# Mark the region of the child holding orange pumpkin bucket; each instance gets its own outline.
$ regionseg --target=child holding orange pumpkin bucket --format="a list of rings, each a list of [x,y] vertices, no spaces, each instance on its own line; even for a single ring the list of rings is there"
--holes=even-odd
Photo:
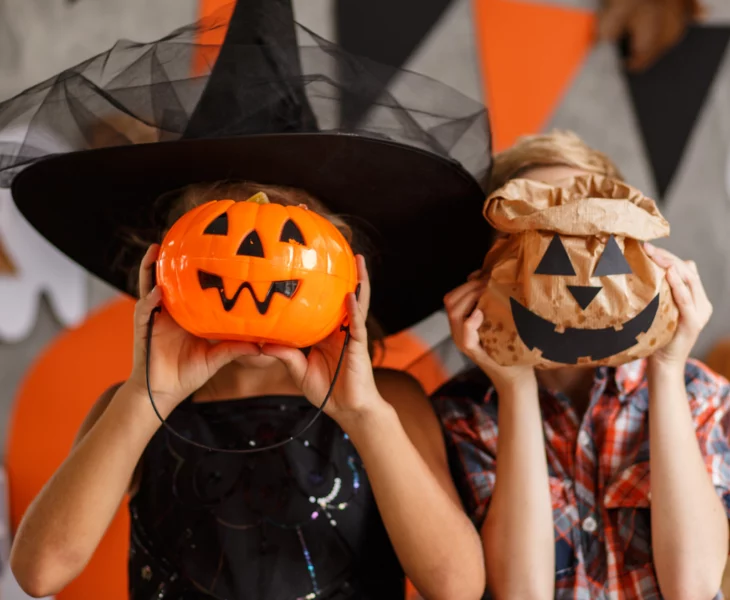
[[[423,235],[457,240],[467,229],[474,257],[485,250],[484,226],[471,217],[484,196],[476,180],[447,152],[473,122],[470,138],[486,160],[488,146],[484,108],[428,79],[421,84],[440,88],[416,100],[452,94],[457,111],[438,119],[434,110],[410,111],[390,97],[350,135],[332,108],[363,93],[365,66],[302,27],[297,33],[312,42],[299,66],[290,15],[276,16],[281,4],[268,1],[257,11],[238,3],[211,73],[189,75],[190,49],[201,28],[184,29],[152,45],[121,45],[0,106],[0,121],[33,114],[25,145],[0,151],[0,165],[23,168],[13,179],[13,197],[23,214],[45,237],[88,270],[127,293],[136,295],[134,364],[128,379],[104,392],[89,413],[70,454],[24,515],[13,546],[11,564],[20,585],[35,597],[58,592],[85,567],[126,493],[130,498],[129,596],[133,599],[204,600],[403,599],[405,574],[428,599],[480,598],[484,588],[484,563],[478,534],[463,509],[450,476],[438,420],[419,385],[404,374],[373,369],[366,320],[371,312],[388,334],[407,327],[439,308],[442,293],[470,271],[452,267],[464,245],[422,245]],[[110,146],[43,158],[43,127],[108,141]],[[120,117],[158,131],[162,140],[133,145],[114,125]],[[381,254],[372,264],[372,292],[357,230],[364,230]],[[343,59],[339,78],[317,66],[330,67],[334,59]],[[407,303],[396,301],[397,294],[418,289],[418,297]],[[415,209],[420,210],[418,227],[402,227]],[[414,262],[412,247],[423,246]],[[445,209],[454,221],[442,223]]]
[[[668,225],[651,201],[625,183],[611,161],[567,131],[527,137],[495,157],[483,214],[502,233],[480,270],[444,298],[455,342],[480,368],[451,381],[435,394],[434,404],[444,423],[452,468],[468,510],[482,533],[489,591],[495,598],[722,598],[718,592],[728,554],[728,514],[730,510],[730,384],[688,355],[712,311],[695,266],[643,241],[668,234]]]

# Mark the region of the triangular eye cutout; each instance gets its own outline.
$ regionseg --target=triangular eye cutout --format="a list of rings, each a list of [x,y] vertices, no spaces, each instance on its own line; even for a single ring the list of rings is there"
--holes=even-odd
[[[576,274],[569,257],[558,234],[555,234],[552,239],[544,255],[534,273],[536,274],[556,276],[560,275],[573,276]]]
[[[204,234],[211,235],[222,235],[224,236],[228,234],[228,215],[224,212],[213,220],[206,228],[204,231]]]
[[[621,250],[613,235],[611,235],[608,240],[602,255],[597,264],[593,274],[594,277],[628,274],[632,273],[631,268]]]
[[[306,246],[302,233],[296,224],[290,219],[286,221],[286,222],[282,230],[280,241],[290,243],[295,243]]]
[[[236,255],[243,256],[248,256],[264,258],[263,246],[257,232],[254,230],[245,237],[238,250]]]

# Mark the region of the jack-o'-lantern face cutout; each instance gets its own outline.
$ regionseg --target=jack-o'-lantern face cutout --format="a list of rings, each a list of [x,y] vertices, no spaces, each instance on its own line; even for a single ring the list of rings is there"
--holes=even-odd
[[[597,239],[591,241],[599,252],[594,270],[581,277],[575,269],[561,237],[555,233],[548,245],[547,249],[534,272],[534,276],[553,277],[557,279],[550,287],[559,295],[564,294],[565,313],[561,322],[553,323],[520,304],[514,297],[510,299],[512,314],[518,334],[528,349],[540,349],[543,359],[565,364],[576,364],[582,359],[601,360],[621,353],[636,345],[638,336],[647,332],[656,317],[660,295],[656,294],[637,314],[630,297],[620,302],[629,314],[636,315],[620,323],[610,317],[604,303],[599,300],[600,293],[636,295],[637,287],[642,288],[636,297],[640,305],[648,290],[641,280],[633,281],[624,277],[632,274],[631,268],[614,236],[609,236],[605,246]],[[604,327],[581,328],[580,325],[589,322],[599,324],[603,321],[610,323]],[[568,283],[585,280],[596,283],[588,284]],[[560,292],[560,280],[565,288]],[[585,241],[579,239],[578,246]]]
[[[186,213],[172,226],[163,243],[157,267],[158,280],[163,290],[163,302],[173,317],[182,327],[200,337],[279,343],[300,347],[312,345],[330,334],[345,318],[345,295],[355,290],[357,282],[356,265],[351,248],[339,230],[325,218],[305,208],[270,203],[263,193],[245,201],[220,200],[207,203]]]
[[[640,239],[652,239],[668,232],[668,225],[658,212],[654,203],[629,186],[595,176],[575,178],[570,188],[557,188],[526,180],[515,180],[489,198],[485,211],[491,223],[509,234],[496,243],[485,260],[485,269],[490,272],[487,289],[479,304],[486,317],[480,331],[483,346],[499,364],[532,364],[545,368],[567,365],[619,364],[651,353],[670,340],[676,326],[677,312],[663,271],[645,253]]]

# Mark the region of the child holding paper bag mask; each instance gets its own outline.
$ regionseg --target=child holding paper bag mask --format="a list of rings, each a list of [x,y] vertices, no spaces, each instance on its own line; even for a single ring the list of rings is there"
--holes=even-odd
[[[545,369],[569,365],[618,365],[648,355],[671,340],[676,327],[678,314],[664,270],[650,258],[641,241],[669,235],[669,225],[659,212],[654,202],[630,186],[601,175],[577,175],[559,186],[526,178],[514,179],[491,195],[485,204],[484,215],[498,231],[508,234],[499,239],[485,259],[486,288],[480,299],[478,309],[490,318],[484,320],[479,329],[482,346],[499,365],[531,364]]]
[[[730,384],[688,355],[712,311],[695,265],[644,241],[666,236],[670,229],[652,201],[624,182],[614,163],[569,132],[527,137],[495,157],[484,214],[501,234],[486,257],[483,270],[446,296],[445,303],[455,343],[483,372],[468,372],[440,388],[433,400],[445,426],[452,467],[465,503],[481,533],[485,551],[489,598],[723,598],[718,592],[728,553],[728,515],[730,511]]]

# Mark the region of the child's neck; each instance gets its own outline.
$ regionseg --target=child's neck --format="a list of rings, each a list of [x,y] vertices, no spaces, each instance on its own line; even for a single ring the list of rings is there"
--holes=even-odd
[[[565,394],[570,400],[572,406],[581,417],[585,412],[590,401],[590,394],[595,376],[595,369],[589,368],[563,368],[537,371],[538,382],[547,389]]]
[[[226,400],[269,395],[301,395],[301,391],[297,388],[283,363],[276,361],[264,366],[256,366],[242,365],[235,362],[229,364],[224,367],[192,396],[195,402]]]

